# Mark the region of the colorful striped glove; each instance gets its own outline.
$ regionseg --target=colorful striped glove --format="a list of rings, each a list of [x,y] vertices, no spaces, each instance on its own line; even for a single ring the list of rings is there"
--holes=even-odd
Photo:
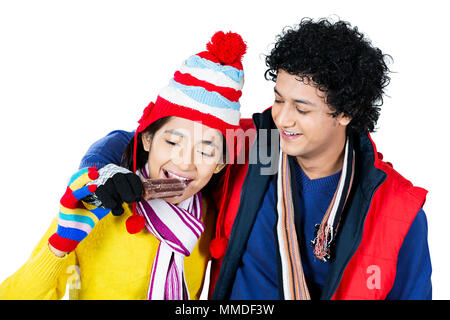
[[[81,200],[93,194],[97,188],[96,184],[87,185],[87,183],[98,178],[99,174],[96,168],[83,168],[71,177],[70,181],[65,193],[60,201],[60,208],[57,231],[49,239],[49,244],[60,251],[69,252],[74,250],[77,246],[91,231],[99,221],[112,210],[94,206]]]

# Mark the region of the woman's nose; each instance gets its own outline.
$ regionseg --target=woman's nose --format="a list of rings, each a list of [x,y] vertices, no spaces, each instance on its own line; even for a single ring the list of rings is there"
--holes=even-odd
[[[180,170],[187,171],[191,170],[195,168],[194,159],[194,152],[188,148],[184,148],[180,153],[180,155],[178,159],[177,160],[176,164]]]

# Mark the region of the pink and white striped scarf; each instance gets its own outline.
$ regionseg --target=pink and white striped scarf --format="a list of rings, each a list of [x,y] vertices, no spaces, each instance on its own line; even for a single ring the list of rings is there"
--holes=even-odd
[[[137,203],[137,212],[146,219],[145,228],[157,238],[160,242],[153,264],[151,274],[147,296],[147,300],[189,300],[189,295],[184,272],[184,258],[190,255],[203,231],[204,231],[204,226],[201,220],[202,212],[202,199],[200,192],[176,205],[172,204],[160,199],[153,199],[148,201],[142,200]],[[143,169],[137,171],[138,175],[144,178],[148,178],[147,170],[145,166]]]

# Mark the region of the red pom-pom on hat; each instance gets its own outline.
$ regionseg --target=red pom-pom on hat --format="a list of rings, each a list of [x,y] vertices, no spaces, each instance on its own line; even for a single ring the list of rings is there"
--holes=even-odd
[[[241,36],[239,34],[231,32],[224,33],[223,31],[217,31],[213,36],[210,41],[206,46],[207,50],[216,57],[222,64],[231,65],[241,62],[242,57],[246,52],[247,47]]]

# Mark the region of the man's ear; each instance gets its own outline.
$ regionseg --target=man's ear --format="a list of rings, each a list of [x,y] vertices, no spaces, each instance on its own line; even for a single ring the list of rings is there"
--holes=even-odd
[[[141,136],[142,141],[144,150],[149,153],[151,141],[150,137],[150,133],[147,132],[143,132]]]
[[[220,170],[221,172],[224,167],[225,169],[226,163],[221,163],[223,164],[217,164],[217,165],[215,169],[214,174],[216,174],[220,172]]]
[[[351,122],[352,118],[352,117],[344,115],[342,112],[336,119],[338,123],[342,126],[346,126]]]

